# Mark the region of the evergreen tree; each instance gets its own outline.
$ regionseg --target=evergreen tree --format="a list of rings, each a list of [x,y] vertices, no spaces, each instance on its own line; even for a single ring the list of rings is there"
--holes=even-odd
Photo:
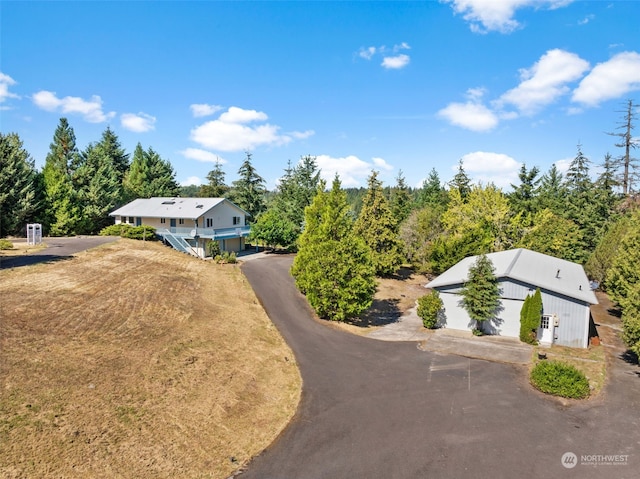
[[[625,237],[629,230],[630,220],[629,216],[624,216],[610,224],[606,232],[601,238],[598,244],[585,265],[585,270],[589,278],[598,282],[603,289],[606,289],[605,281],[607,277],[609,270],[612,266],[620,245],[620,240]]]
[[[299,251],[294,260],[291,271],[297,286],[307,297],[308,301],[320,317],[342,321],[358,316],[371,305],[375,291],[375,273],[371,260],[370,251],[364,241],[353,233],[353,221],[350,215],[345,193],[341,188],[340,179],[336,176],[330,192],[324,192],[325,184],[321,181],[313,202],[305,211],[305,229],[299,240]]]
[[[538,201],[540,209],[548,209],[553,213],[557,215],[563,215],[565,210],[566,196],[566,189],[564,185],[563,176],[558,170],[554,163],[547,173],[542,177],[538,193]]]
[[[469,268],[467,281],[464,285],[461,291],[462,298],[461,302],[471,319],[476,322],[476,330],[483,332],[483,323],[494,319],[500,305],[500,292],[497,279],[494,274],[495,269],[491,261],[485,254],[478,256],[474,264]]]
[[[140,143],[138,143],[134,152],[130,168],[124,179],[124,183],[125,195],[129,201],[136,198],[169,197],[176,196],[179,191],[179,186],[175,179],[175,172],[169,161],[163,159],[150,147],[145,152]]]
[[[620,244],[614,258],[613,263],[608,271],[606,279],[606,288],[613,301],[624,307],[625,303],[629,297],[631,289],[636,285],[640,283],[640,250],[640,210],[636,210],[630,218],[627,232],[619,241]]]
[[[438,174],[434,167],[432,168],[427,179],[423,183],[418,198],[418,204],[424,207],[438,207],[445,208],[447,201],[447,195],[446,191],[442,185]]]
[[[279,247],[286,248],[292,247],[295,243],[300,233],[299,227],[279,213],[277,209],[272,207],[261,214],[251,228],[250,238],[251,242],[255,242],[274,249]]]
[[[467,196],[471,191],[471,181],[465,172],[462,159],[458,162],[458,170],[456,174],[449,184],[451,188],[458,191],[463,201],[466,201]]]
[[[301,158],[300,162],[293,168],[289,162],[284,175],[279,182],[273,204],[277,211],[300,230],[304,222],[304,209],[311,204],[316,193],[320,180],[319,172],[315,157],[307,155]]]
[[[52,236],[62,236],[75,233],[76,227],[80,218],[80,211],[72,182],[72,175],[80,160],[75,141],[75,133],[66,118],[61,118],[54,135],[53,141],[50,145],[50,151],[47,156],[43,170],[43,176],[45,199],[45,225]]]
[[[525,163],[520,167],[519,175],[520,185],[515,185],[511,184],[513,191],[509,196],[509,201],[515,213],[519,213],[525,216],[531,216],[538,210],[537,203],[538,185],[542,179],[538,178],[539,169],[535,166],[528,171]]]
[[[595,201],[594,187],[589,174],[590,161],[584,155],[581,150],[581,145],[578,145],[578,153],[570,165],[565,177],[565,187],[567,192],[564,216],[578,225],[583,238],[583,244],[578,253],[579,262],[584,262],[597,244],[599,226],[605,219],[598,216]]]
[[[355,225],[355,234],[364,240],[371,250],[373,263],[377,275],[389,275],[394,273],[403,262],[402,249],[398,234],[398,222],[392,213],[384,194],[381,183],[377,178],[377,172],[373,171],[368,180],[368,188],[367,193],[363,201],[363,205]]]
[[[521,326],[519,336],[521,341],[530,344],[537,344],[537,331],[539,326],[543,308],[541,292],[539,288],[537,288],[534,295],[526,297],[521,311],[520,322]]]
[[[396,184],[391,191],[391,208],[392,214],[398,224],[402,224],[407,218],[411,212],[412,206],[412,200],[408,185],[406,183],[402,170],[400,170],[396,179]]]
[[[34,167],[34,163],[27,151],[23,148],[23,144],[18,135],[14,133],[5,134],[0,131],[0,238],[10,235],[15,235],[20,233],[27,222],[33,221],[38,207],[38,201],[36,187],[36,179],[37,175]]]
[[[251,161],[252,157],[251,153],[246,152],[246,157],[238,171],[239,179],[233,182],[232,200],[241,208],[245,210],[251,217],[255,221],[260,213],[266,209],[265,198],[266,191],[264,179],[259,175],[253,166]]]
[[[122,187],[120,179],[120,173],[116,168],[113,158],[101,144],[90,144],[83,153],[81,163],[74,172],[73,181],[80,210],[80,217],[76,229],[76,233],[87,234],[95,234],[112,222],[108,214],[118,206],[122,198]]]
[[[198,196],[212,198],[225,198],[229,193],[230,188],[225,182],[225,174],[222,168],[222,165],[218,159],[215,164],[214,169],[209,172],[206,177],[208,182],[207,184],[202,186],[199,191]]]
[[[622,337],[629,348],[638,357],[640,357],[640,283],[635,283],[629,290],[628,295],[623,305],[621,320],[623,331]]]
[[[130,155],[123,149],[117,135],[108,126],[103,133],[100,141],[94,146],[100,151],[101,155],[105,156],[112,165],[119,183],[123,182],[125,175],[128,170],[130,165],[129,160]]]

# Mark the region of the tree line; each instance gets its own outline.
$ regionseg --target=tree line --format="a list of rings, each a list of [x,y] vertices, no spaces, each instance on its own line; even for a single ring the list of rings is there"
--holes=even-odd
[[[42,171],[37,171],[33,160],[16,133],[0,133],[0,238],[12,235],[24,235],[26,223],[42,223],[45,235],[60,236],[97,233],[113,222],[110,212],[134,199],[158,196],[173,197],[184,193],[177,181],[175,171],[169,160],[164,159],[151,147],[145,149],[138,143],[132,156],[124,150],[116,134],[108,126],[98,142],[91,143],[82,151],[78,149],[74,131],[66,118],[61,118],[55,131]],[[238,171],[240,178],[229,187],[224,184],[224,175],[218,166],[208,176],[209,184],[199,189],[203,196],[230,197],[240,206],[256,216],[264,209],[265,182],[255,171],[251,163],[251,155],[247,153],[247,157]]]

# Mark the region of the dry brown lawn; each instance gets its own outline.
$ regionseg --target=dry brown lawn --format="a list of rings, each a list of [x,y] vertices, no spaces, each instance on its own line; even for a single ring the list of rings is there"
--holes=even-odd
[[[62,477],[77,478],[225,478],[276,438],[295,412],[300,397],[301,381],[292,353],[262,309],[237,265],[219,265],[195,259],[157,244],[122,240],[80,254],[70,260],[0,271],[0,478]]]

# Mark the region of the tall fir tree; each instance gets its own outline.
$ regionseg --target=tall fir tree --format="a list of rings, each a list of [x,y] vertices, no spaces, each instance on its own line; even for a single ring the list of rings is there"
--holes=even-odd
[[[555,164],[553,164],[545,175],[542,176],[538,192],[538,205],[540,209],[548,209],[556,215],[563,215],[565,210],[566,196],[567,193],[565,188],[563,175],[560,173]]]
[[[23,143],[17,134],[13,133],[5,134],[0,131],[0,238],[21,233],[27,222],[33,222],[38,208],[37,183],[37,175],[33,161],[29,154],[23,147]]]
[[[246,157],[238,171],[239,179],[232,183],[232,199],[237,205],[248,213],[253,221],[257,220],[258,215],[266,209],[265,197],[266,193],[265,181],[257,172],[252,163],[252,154],[246,151]]]
[[[391,210],[383,191],[381,183],[377,178],[377,172],[373,170],[368,180],[368,189],[361,210],[354,227],[356,236],[362,237],[371,250],[374,267],[377,275],[389,275],[394,274],[403,261],[402,248],[398,233],[398,222]]]
[[[435,168],[432,168],[427,178],[423,183],[418,196],[418,204],[423,207],[439,207],[443,209],[446,207],[447,199],[447,194],[445,189],[441,183],[438,173]]]
[[[401,169],[396,178],[396,184],[391,190],[391,195],[390,204],[392,213],[398,224],[403,223],[408,217],[411,212],[413,202],[408,185]]]
[[[485,254],[478,256],[474,264],[469,267],[468,278],[461,291],[462,300],[461,301],[462,305],[476,325],[475,329],[484,332],[484,323],[492,321],[495,317],[500,304],[500,292],[498,282],[494,273],[495,269],[492,262]]]
[[[616,251],[611,267],[608,269],[606,279],[606,289],[613,301],[620,305],[624,308],[629,297],[631,289],[640,283],[640,245],[640,210],[636,210],[629,218],[623,238],[617,238],[619,245]]]
[[[179,191],[179,186],[175,178],[175,172],[170,162],[161,158],[159,154],[150,147],[145,151],[139,142],[134,151],[133,158],[129,169],[124,179],[125,195],[129,201],[138,198],[163,197],[169,197],[176,196]]]
[[[578,257],[580,263],[584,263],[597,244],[598,238],[597,232],[602,220],[598,215],[595,203],[594,186],[590,176],[590,161],[583,153],[580,145],[578,145],[576,157],[572,161],[565,176],[565,187],[567,193],[564,208],[564,216],[579,226],[583,239],[583,244],[579,251]]]
[[[72,175],[75,168],[80,162],[80,157],[76,145],[75,133],[66,118],[61,118],[54,134],[53,141],[50,145],[50,150],[46,158],[43,170],[43,176],[45,199],[45,229],[53,236],[61,236],[73,234],[80,219],[80,210],[72,181]]]
[[[225,174],[222,168],[222,165],[218,159],[214,165],[214,169],[207,174],[207,179],[208,183],[202,186],[199,191],[198,196],[202,197],[217,198],[225,198],[229,193],[230,188],[225,182]]]
[[[95,146],[103,156],[105,156],[112,165],[116,175],[118,182],[122,183],[126,173],[130,166],[129,160],[130,156],[123,148],[116,134],[108,126],[103,133],[101,139]]]
[[[375,291],[375,272],[371,261],[370,250],[361,238],[357,237],[353,231],[353,221],[350,215],[345,193],[342,189],[339,179],[336,175],[330,192],[324,192],[325,183],[320,181],[315,198],[305,212],[305,229],[299,240],[299,251],[294,260],[291,271],[298,287],[307,297],[310,304],[320,317],[342,321],[358,316],[371,305]]]
[[[449,184],[452,189],[457,189],[463,201],[466,201],[467,197],[471,191],[471,181],[464,169],[463,159],[460,159],[458,165],[458,170],[456,174]]]
[[[520,183],[517,185],[510,184],[513,190],[508,199],[514,212],[530,217],[535,214],[538,209],[538,186],[541,180],[538,176],[540,170],[535,166],[529,170],[527,170],[526,164],[522,164],[518,175]]]
[[[74,172],[73,181],[80,209],[80,217],[77,227],[77,233],[86,234],[96,234],[103,228],[111,224],[109,213],[119,205],[123,196],[120,174],[110,153],[101,143],[96,144],[90,144],[82,154],[82,161]]]

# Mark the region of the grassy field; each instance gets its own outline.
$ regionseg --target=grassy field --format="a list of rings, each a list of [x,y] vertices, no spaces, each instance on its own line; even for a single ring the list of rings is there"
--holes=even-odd
[[[292,353],[265,314],[237,266],[200,261],[157,244],[122,240],[59,262],[0,271],[0,478],[62,477],[225,478],[276,437],[295,412],[300,396],[301,381]]]

